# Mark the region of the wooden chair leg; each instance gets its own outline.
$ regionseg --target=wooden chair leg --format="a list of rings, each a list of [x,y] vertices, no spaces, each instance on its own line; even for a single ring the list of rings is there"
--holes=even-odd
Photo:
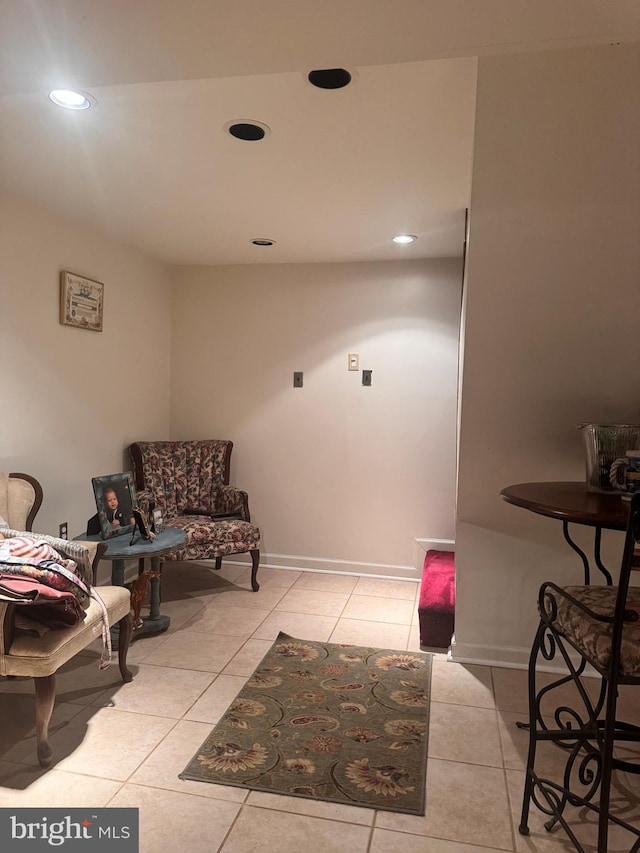
[[[251,585],[254,592],[259,590],[259,585],[257,581],[257,573],[259,565],[260,552],[258,548],[250,551],[252,562]]]
[[[215,570],[221,570],[222,566],[222,556],[215,558]]]
[[[118,653],[119,667],[123,682],[130,682],[133,678],[132,672],[128,669],[126,660],[133,629],[133,618],[131,612],[118,621],[119,629]]]
[[[55,678],[53,674],[48,676],[34,678],[35,690],[37,754],[40,767],[47,768],[51,763],[53,752],[48,741],[48,729],[55,702]]]

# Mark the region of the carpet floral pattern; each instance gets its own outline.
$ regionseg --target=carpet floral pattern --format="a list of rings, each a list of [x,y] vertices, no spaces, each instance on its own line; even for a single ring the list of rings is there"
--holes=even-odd
[[[426,654],[299,640],[281,633],[254,673],[182,773],[181,778],[418,815],[424,815],[431,656]]]

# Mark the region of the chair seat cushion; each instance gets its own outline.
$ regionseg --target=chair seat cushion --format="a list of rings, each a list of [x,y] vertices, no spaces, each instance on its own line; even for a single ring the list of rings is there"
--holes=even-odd
[[[187,535],[186,545],[164,556],[163,560],[176,560],[183,561],[213,558],[260,549],[260,530],[251,523],[242,520],[214,521],[207,516],[197,515],[187,515],[172,518],[167,521],[168,525],[185,531]]]
[[[39,677],[53,674],[64,663],[84,648],[95,638],[100,638],[102,633],[102,610],[95,600],[91,599],[86,611],[85,620],[77,625],[66,629],[49,631],[43,636],[38,637],[27,633],[17,632],[9,651],[2,659],[2,675],[17,675],[31,677]],[[131,605],[129,589],[118,586],[102,586],[96,588],[106,606],[111,626],[129,613]]]
[[[585,613],[565,597],[551,588],[547,587],[547,594],[554,598],[557,608],[557,614],[554,625],[587,659],[598,668],[607,670],[611,659],[612,624],[601,622]],[[598,615],[613,616],[618,588],[614,586],[567,586],[562,589]],[[624,623],[621,648],[620,672],[625,676],[640,677],[640,621]],[[640,588],[630,588],[627,602],[629,609],[640,607]],[[550,613],[550,602],[546,603],[546,612]]]

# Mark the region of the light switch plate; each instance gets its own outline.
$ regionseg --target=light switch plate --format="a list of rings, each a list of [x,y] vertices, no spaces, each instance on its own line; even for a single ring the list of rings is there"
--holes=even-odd
[[[362,384],[365,386],[372,386],[372,370],[362,370]]]
[[[359,371],[359,353],[349,353],[348,358],[348,371]]]
[[[294,372],[293,377],[293,387],[296,388],[303,387],[303,372]]]

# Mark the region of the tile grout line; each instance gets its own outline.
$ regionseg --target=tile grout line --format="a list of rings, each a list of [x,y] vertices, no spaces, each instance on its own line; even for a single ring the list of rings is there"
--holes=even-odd
[[[515,832],[515,823],[513,813],[511,793],[509,788],[502,731],[498,717],[498,708],[495,709],[497,723],[504,783],[507,800],[508,816],[512,840],[512,850],[517,852],[517,840]],[[494,677],[493,667],[490,667],[490,672],[492,689],[495,705],[496,699],[496,687]]]
[[[221,853],[226,843],[229,838],[232,831],[235,827],[246,805],[246,797],[243,802],[239,803],[239,807],[237,812],[222,840],[220,844],[217,849],[216,853]]]
[[[369,835],[366,849],[366,853],[371,853],[371,848],[373,843],[374,835],[376,829],[376,825],[378,810],[374,810],[373,818],[370,825],[369,830]]]

